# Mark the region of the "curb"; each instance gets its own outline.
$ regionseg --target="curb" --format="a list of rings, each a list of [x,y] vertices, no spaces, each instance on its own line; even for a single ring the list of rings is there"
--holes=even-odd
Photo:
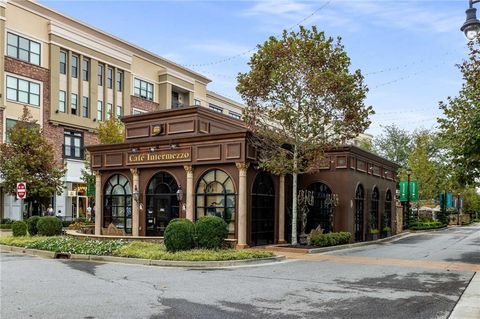
[[[70,259],[78,261],[86,261],[101,262],[118,263],[140,265],[146,265],[166,267],[199,268],[217,268],[238,266],[247,265],[259,265],[269,263],[282,261],[287,258],[284,256],[275,256],[257,259],[239,260],[211,261],[181,261],[159,260],[142,259],[138,258],[132,258],[109,256],[83,255],[79,254],[70,254]],[[54,259],[56,255],[55,252],[32,249],[27,249],[19,247],[4,245],[0,245],[0,252],[11,252],[25,254],[50,259]]]

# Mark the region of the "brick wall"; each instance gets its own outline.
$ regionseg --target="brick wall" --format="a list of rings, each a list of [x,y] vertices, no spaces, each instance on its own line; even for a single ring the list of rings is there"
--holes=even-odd
[[[149,112],[157,111],[160,110],[160,105],[157,103],[147,100],[135,96],[131,96],[131,108],[134,108],[142,110]]]

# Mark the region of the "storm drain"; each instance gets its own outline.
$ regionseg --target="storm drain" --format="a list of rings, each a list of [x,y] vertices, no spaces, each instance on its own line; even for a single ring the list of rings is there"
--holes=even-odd
[[[55,259],[69,259],[71,258],[71,254],[70,253],[62,252],[56,252],[54,256]]]

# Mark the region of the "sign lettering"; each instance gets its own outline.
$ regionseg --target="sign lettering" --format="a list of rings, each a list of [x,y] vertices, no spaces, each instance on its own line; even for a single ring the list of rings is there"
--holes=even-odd
[[[190,161],[191,157],[190,150],[182,150],[178,151],[161,151],[145,153],[129,153],[127,159],[127,164],[142,163],[151,163],[179,161]]]

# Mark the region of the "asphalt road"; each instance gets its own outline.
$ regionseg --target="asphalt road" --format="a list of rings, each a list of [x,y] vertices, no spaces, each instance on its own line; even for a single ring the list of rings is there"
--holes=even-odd
[[[226,318],[447,318],[475,272],[467,269],[469,264],[480,265],[480,225],[469,227],[455,228],[427,234],[417,234],[394,242],[329,253],[328,260],[295,260],[267,265],[221,269],[200,270],[55,260],[4,253],[0,254],[1,294],[1,318]],[[465,263],[463,270],[450,270],[448,264]],[[400,259],[402,263],[392,265],[392,259]]]

